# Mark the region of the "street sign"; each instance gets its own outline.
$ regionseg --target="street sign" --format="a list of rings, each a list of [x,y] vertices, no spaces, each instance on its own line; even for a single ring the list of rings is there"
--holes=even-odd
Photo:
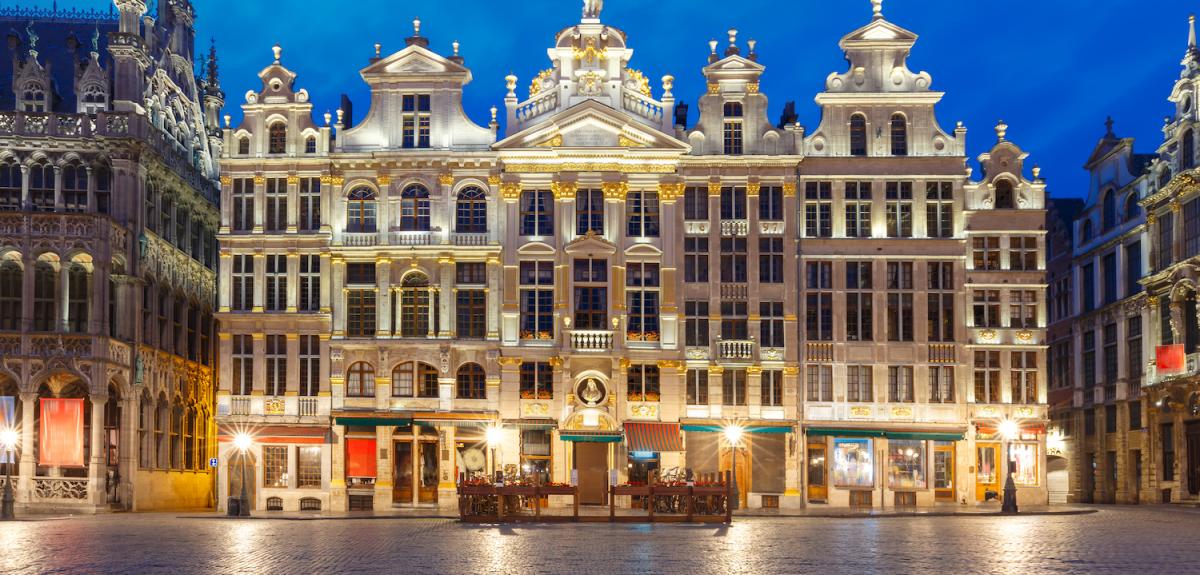
[[[214,468],[218,467],[218,459],[217,457],[213,457],[209,459],[209,467]]]

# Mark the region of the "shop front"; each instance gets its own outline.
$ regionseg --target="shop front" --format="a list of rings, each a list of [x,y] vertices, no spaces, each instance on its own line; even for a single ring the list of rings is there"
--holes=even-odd
[[[218,509],[225,510],[230,497],[239,498],[242,492],[242,482],[246,481],[246,495],[252,510],[267,511],[321,511],[330,509],[329,492],[330,478],[326,472],[330,463],[330,430],[323,426],[267,426],[245,427],[223,424],[218,429],[220,472],[217,503]],[[244,433],[251,438],[245,449],[239,449],[235,437]]]
[[[1045,505],[1049,498],[1049,489],[1043,462],[1046,443],[1046,428],[1044,424],[1034,423],[1012,425],[1012,429],[1002,431],[1003,424],[996,422],[976,423],[974,466],[976,470],[975,476],[974,497],[978,502],[997,501],[1001,499],[1008,472],[1011,472],[1018,494],[1018,505]]]
[[[616,449],[623,436],[620,430],[561,430],[559,436],[562,441],[570,443],[572,483],[579,487],[579,504],[584,505],[608,505],[608,487],[613,481],[611,470],[615,469]]]
[[[963,439],[962,433],[939,431],[815,428],[807,428],[806,433],[806,492],[808,503],[859,508],[932,506],[939,501],[954,501],[958,468],[956,447]]]
[[[743,422],[738,424],[742,432],[732,444],[725,423],[693,422],[684,422],[681,427],[684,432],[686,450],[685,461],[686,469],[694,476],[716,476],[732,470],[738,488],[739,506],[743,508],[777,508],[786,490],[787,444],[794,427],[776,422]]]

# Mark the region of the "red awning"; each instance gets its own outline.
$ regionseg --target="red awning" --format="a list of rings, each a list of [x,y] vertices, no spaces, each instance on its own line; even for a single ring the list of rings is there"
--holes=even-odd
[[[1021,425],[1019,429],[1019,433],[1024,434],[1046,434],[1046,424],[1038,423],[1029,424]],[[998,434],[998,428],[990,425],[977,425],[977,434],[982,435],[994,435]]]
[[[346,454],[347,458],[346,471],[346,477],[365,477],[374,478],[377,474],[376,456],[375,452],[376,446],[376,439],[346,438]]]
[[[245,428],[239,425],[219,424],[218,429],[218,442],[232,442],[238,432],[245,431],[250,434],[257,443],[322,444],[327,442],[328,427],[278,426],[262,426]]]
[[[683,451],[682,441],[680,433],[680,425],[676,423],[624,423],[626,443],[629,451],[663,452],[678,451]]]

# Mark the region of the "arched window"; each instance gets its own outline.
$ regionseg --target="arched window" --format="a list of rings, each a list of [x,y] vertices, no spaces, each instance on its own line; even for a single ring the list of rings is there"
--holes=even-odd
[[[15,162],[5,162],[0,164],[0,210],[11,211],[21,210],[21,194],[23,178],[20,166]]]
[[[724,153],[730,155],[738,155],[742,154],[744,150],[743,143],[743,105],[739,102],[726,102],[723,107],[723,114],[724,118],[723,129],[723,135]]]
[[[413,184],[406,187],[401,193],[400,230],[405,231],[430,231],[430,211],[429,192],[425,187],[417,184]]]
[[[398,397],[438,397],[438,370],[431,365],[420,362],[404,362],[397,365],[392,371],[392,395]]]
[[[308,136],[305,140],[305,154],[317,154],[317,141],[315,136]]]
[[[238,155],[246,156],[250,154],[250,139],[244,136],[239,138],[238,139],[238,146],[237,151]]]
[[[58,287],[58,275],[56,262],[44,256],[35,263],[34,292],[34,305],[33,330],[46,332],[55,330],[56,306]]]
[[[404,337],[425,337],[435,330],[430,322],[431,291],[428,277],[421,273],[415,272],[407,275],[403,279],[400,291],[400,334]]]
[[[475,363],[466,363],[459,368],[456,376],[457,390],[457,397],[460,399],[486,399],[485,380],[486,376],[482,367]]]
[[[1136,193],[1130,193],[1126,198],[1124,212],[1125,221],[1131,220],[1141,216],[1142,210]]]
[[[456,219],[455,232],[460,233],[487,233],[487,208],[486,195],[480,188],[472,186],[464,189],[459,192],[456,205]]]
[[[34,210],[47,211],[52,211],[54,207],[55,172],[53,166],[48,163],[36,163],[29,168],[29,188],[30,198]]]
[[[180,398],[176,397],[176,403],[171,412],[172,414],[170,432],[170,438],[171,468],[177,470],[184,470],[183,433],[183,428],[185,416],[184,408],[178,404]]]
[[[189,407],[184,416],[183,427],[183,469],[192,470],[197,468],[196,461],[196,413],[194,408]]]
[[[1083,221],[1081,232],[1081,241],[1084,242],[1090,241],[1093,237],[1094,234],[1092,220],[1088,219]]]
[[[271,124],[268,130],[268,153],[273,154],[282,154],[286,153],[287,134],[287,128],[286,123],[280,121]]]
[[[907,125],[906,118],[901,114],[897,113],[892,116],[890,124],[891,136],[891,152],[893,156],[908,156],[908,150]]]
[[[22,91],[22,100],[21,104],[23,111],[40,113],[47,111],[45,90],[42,84],[38,82],[27,82]]]
[[[1117,222],[1117,203],[1116,192],[1113,190],[1109,190],[1103,193],[1102,201],[1101,228],[1104,232],[1113,228]]]
[[[861,114],[854,114],[850,120],[850,154],[853,156],[867,156],[867,135],[866,118]]]
[[[62,168],[62,193],[66,211],[83,211],[87,210],[88,174],[86,169],[83,165],[76,163],[71,163]]]
[[[375,387],[374,370],[372,366],[365,362],[356,362],[350,366],[347,372],[346,381],[346,397],[375,397]]]
[[[139,467],[144,468],[152,468],[155,460],[154,453],[154,445],[152,432],[154,419],[154,403],[147,391],[143,391],[139,407],[138,431],[139,435]]]
[[[100,111],[106,110],[107,104],[107,95],[102,85],[94,84],[89,86],[85,89],[80,107],[80,111],[87,114],[94,115]]]
[[[1186,129],[1180,137],[1180,159],[1179,157],[1180,170],[1187,170],[1195,167],[1195,148],[1194,135],[1192,129]]]
[[[347,214],[346,231],[352,233],[376,233],[376,197],[374,191],[365,187],[360,187],[351,191],[347,197]]]
[[[20,256],[14,252],[8,252],[0,262],[0,330],[6,330],[15,331],[20,329],[22,314],[23,269],[19,260]]]
[[[104,406],[103,424],[104,434],[103,440],[104,448],[104,464],[108,466],[115,466],[119,465],[120,435],[122,412],[120,391],[111,383],[108,387],[108,396]]]
[[[68,326],[70,331],[76,333],[86,333],[88,329],[90,290],[90,272],[84,263],[72,262],[68,269]]]
[[[95,208],[98,213],[107,214],[111,213],[112,208],[111,201],[111,185],[112,173],[108,166],[102,165],[96,167],[93,171],[93,176],[95,180]]]
[[[169,468],[169,451],[170,407],[165,394],[160,394],[156,407],[157,409],[155,429],[155,443],[157,454],[157,459],[155,467],[159,469],[165,469]]]
[[[1011,209],[1015,208],[1014,197],[1014,192],[1012,182],[1006,179],[1002,179],[995,182],[995,209]]]

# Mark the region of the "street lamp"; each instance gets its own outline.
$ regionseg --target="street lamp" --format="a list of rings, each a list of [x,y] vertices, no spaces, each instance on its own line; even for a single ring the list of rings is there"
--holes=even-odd
[[[732,452],[731,461],[731,501],[729,502],[730,508],[734,510],[738,509],[740,501],[740,496],[737,483],[737,476],[736,457],[741,438],[744,432],[744,428],[737,424],[729,424],[724,427],[723,432],[731,447]]]
[[[6,455],[5,480],[3,492],[0,496],[0,520],[10,520],[15,519],[14,506],[14,494],[12,484],[11,468],[15,459],[16,448],[20,437],[15,429],[7,428],[0,431],[0,447]]]
[[[485,433],[485,439],[491,455],[491,472],[493,481],[497,465],[496,462],[496,449],[502,439],[502,431],[500,427],[496,426],[491,426],[486,428]]]
[[[1005,442],[1006,474],[1002,507],[1002,513],[1009,514],[1018,514],[1017,492],[1013,476],[1013,464],[1011,450],[1011,441],[1018,436],[1020,430],[1016,420],[1006,419],[1000,422],[998,430]]]
[[[253,444],[253,439],[247,432],[239,432],[234,436],[233,443],[234,447],[239,451],[241,458],[241,489],[237,516],[246,517],[250,517],[249,502],[247,488],[246,465],[246,460],[249,450]]]

